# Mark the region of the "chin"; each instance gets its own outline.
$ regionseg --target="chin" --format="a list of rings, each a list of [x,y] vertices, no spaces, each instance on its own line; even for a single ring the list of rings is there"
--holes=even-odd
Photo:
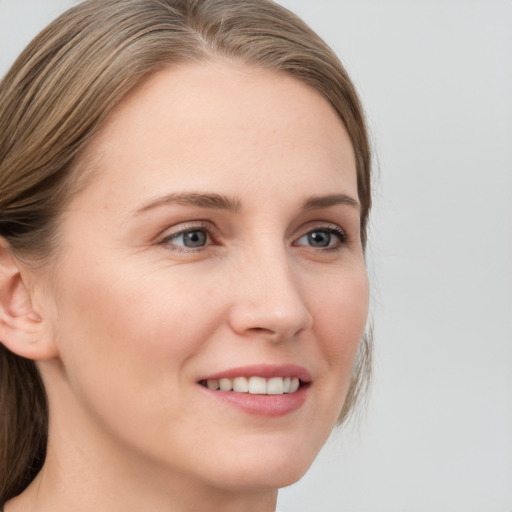
[[[290,464],[276,465],[274,461],[275,466],[269,465],[264,467],[252,468],[245,468],[241,471],[234,474],[231,473],[225,474],[220,486],[225,488],[231,492],[254,492],[280,489],[293,484],[302,478],[311,465],[311,462],[300,467],[294,466]]]
[[[317,454],[316,449],[314,453],[306,443],[299,446],[289,447],[281,446],[276,449],[269,447],[265,449],[248,449],[244,451],[240,451],[236,461],[224,461],[223,467],[220,459],[215,469],[215,474],[222,477],[222,485],[233,492],[240,491],[252,491],[276,489],[286,487],[298,481],[308,470]]]

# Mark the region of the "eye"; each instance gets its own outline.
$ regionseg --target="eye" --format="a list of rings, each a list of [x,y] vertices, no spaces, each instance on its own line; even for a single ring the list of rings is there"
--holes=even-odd
[[[304,235],[295,242],[295,245],[304,245],[320,249],[335,249],[341,247],[346,241],[347,235],[340,227],[322,227],[310,231]]]
[[[192,250],[205,248],[212,241],[208,231],[205,227],[191,227],[172,234],[164,238],[161,242],[161,244],[170,246],[177,250],[190,249]]]

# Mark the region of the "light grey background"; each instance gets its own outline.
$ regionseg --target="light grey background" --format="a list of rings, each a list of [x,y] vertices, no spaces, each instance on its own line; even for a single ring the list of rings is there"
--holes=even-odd
[[[281,492],[279,506],[285,512],[512,512],[512,0],[281,0],[282,4],[301,15],[336,49],[360,90],[369,117],[378,163],[369,265],[372,278],[376,341],[375,382],[367,414],[361,423],[350,425],[329,442],[304,480]],[[4,72],[31,37],[72,1],[62,0],[0,0],[0,75]]]

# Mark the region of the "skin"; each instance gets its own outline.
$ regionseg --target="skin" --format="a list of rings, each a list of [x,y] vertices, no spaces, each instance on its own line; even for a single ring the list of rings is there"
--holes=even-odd
[[[24,494],[8,503],[5,512],[28,510],[122,511],[274,511],[277,489],[296,481],[305,473],[332,429],[345,398],[355,354],[365,326],[368,304],[368,284],[359,231],[359,216],[354,152],[345,129],[326,99],[294,78],[264,70],[218,62],[163,70],[149,79],[121,103],[83,157],[97,167],[91,182],[70,203],[62,218],[59,250],[51,268],[33,271],[18,264],[37,327],[34,352],[49,396],[51,422],[48,455],[44,469]],[[310,372],[312,379],[305,403],[293,413],[271,418],[247,413],[211,397],[198,383],[199,378],[235,367],[258,364],[299,364]],[[237,210],[162,200],[167,195],[188,193],[225,195]],[[303,209],[307,198],[345,195],[349,200]],[[183,230],[207,240],[202,247],[184,248]],[[329,244],[319,248],[307,234],[314,232]],[[330,232],[342,229],[343,237]]]

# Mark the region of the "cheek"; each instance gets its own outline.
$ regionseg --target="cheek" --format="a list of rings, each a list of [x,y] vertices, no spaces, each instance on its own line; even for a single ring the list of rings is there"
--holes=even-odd
[[[218,319],[217,302],[205,300],[189,280],[169,271],[136,274],[133,267],[129,269],[118,266],[102,265],[101,270],[89,264],[90,271],[87,275],[68,280],[59,301],[59,315],[56,320],[58,341],[62,360],[72,384],[81,393],[87,393],[101,396],[103,401],[108,399],[105,389],[110,389],[108,395],[115,401],[117,392],[132,390],[139,396],[146,394],[146,400],[151,400],[156,393],[151,390],[176,388],[183,376],[180,370],[190,357],[197,352]],[[201,322],[197,320],[201,311]]]
[[[364,265],[358,265],[348,270],[340,271],[323,283],[311,281],[307,289],[314,321],[314,337],[308,345],[308,358],[319,362],[312,389],[315,406],[314,413],[310,417],[307,424],[310,437],[306,445],[309,449],[308,456],[313,460],[331,432],[339,416],[351,381],[353,364],[366,325],[369,295],[368,282]]]
[[[330,367],[341,367],[345,368],[352,365],[359,343],[363,335],[368,313],[369,289],[367,276],[365,268],[361,266],[345,273],[335,279],[329,281],[325,287],[317,293],[313,299],[314,307],[314,318],[321,347]]]
[[[86,425],[91,421],[103,431],[116,432],[116,438],[151,454],[154,447],[151,440],[167,438],[169,429],[181,439],[177,424],[186,433],[191,427],[190,422],[183,422],[183,413],[190,406],[190,361],[207,343],[221,320],[222,310],[221,300],[213,300],[204,279],[198,283],[182,271],[177,272],[167,269],[149,273],[135,273],[135,266],[128,268],[103,265],[79,279],[63,279],[67,284],[59,300],[58,339],[67,385]]]

